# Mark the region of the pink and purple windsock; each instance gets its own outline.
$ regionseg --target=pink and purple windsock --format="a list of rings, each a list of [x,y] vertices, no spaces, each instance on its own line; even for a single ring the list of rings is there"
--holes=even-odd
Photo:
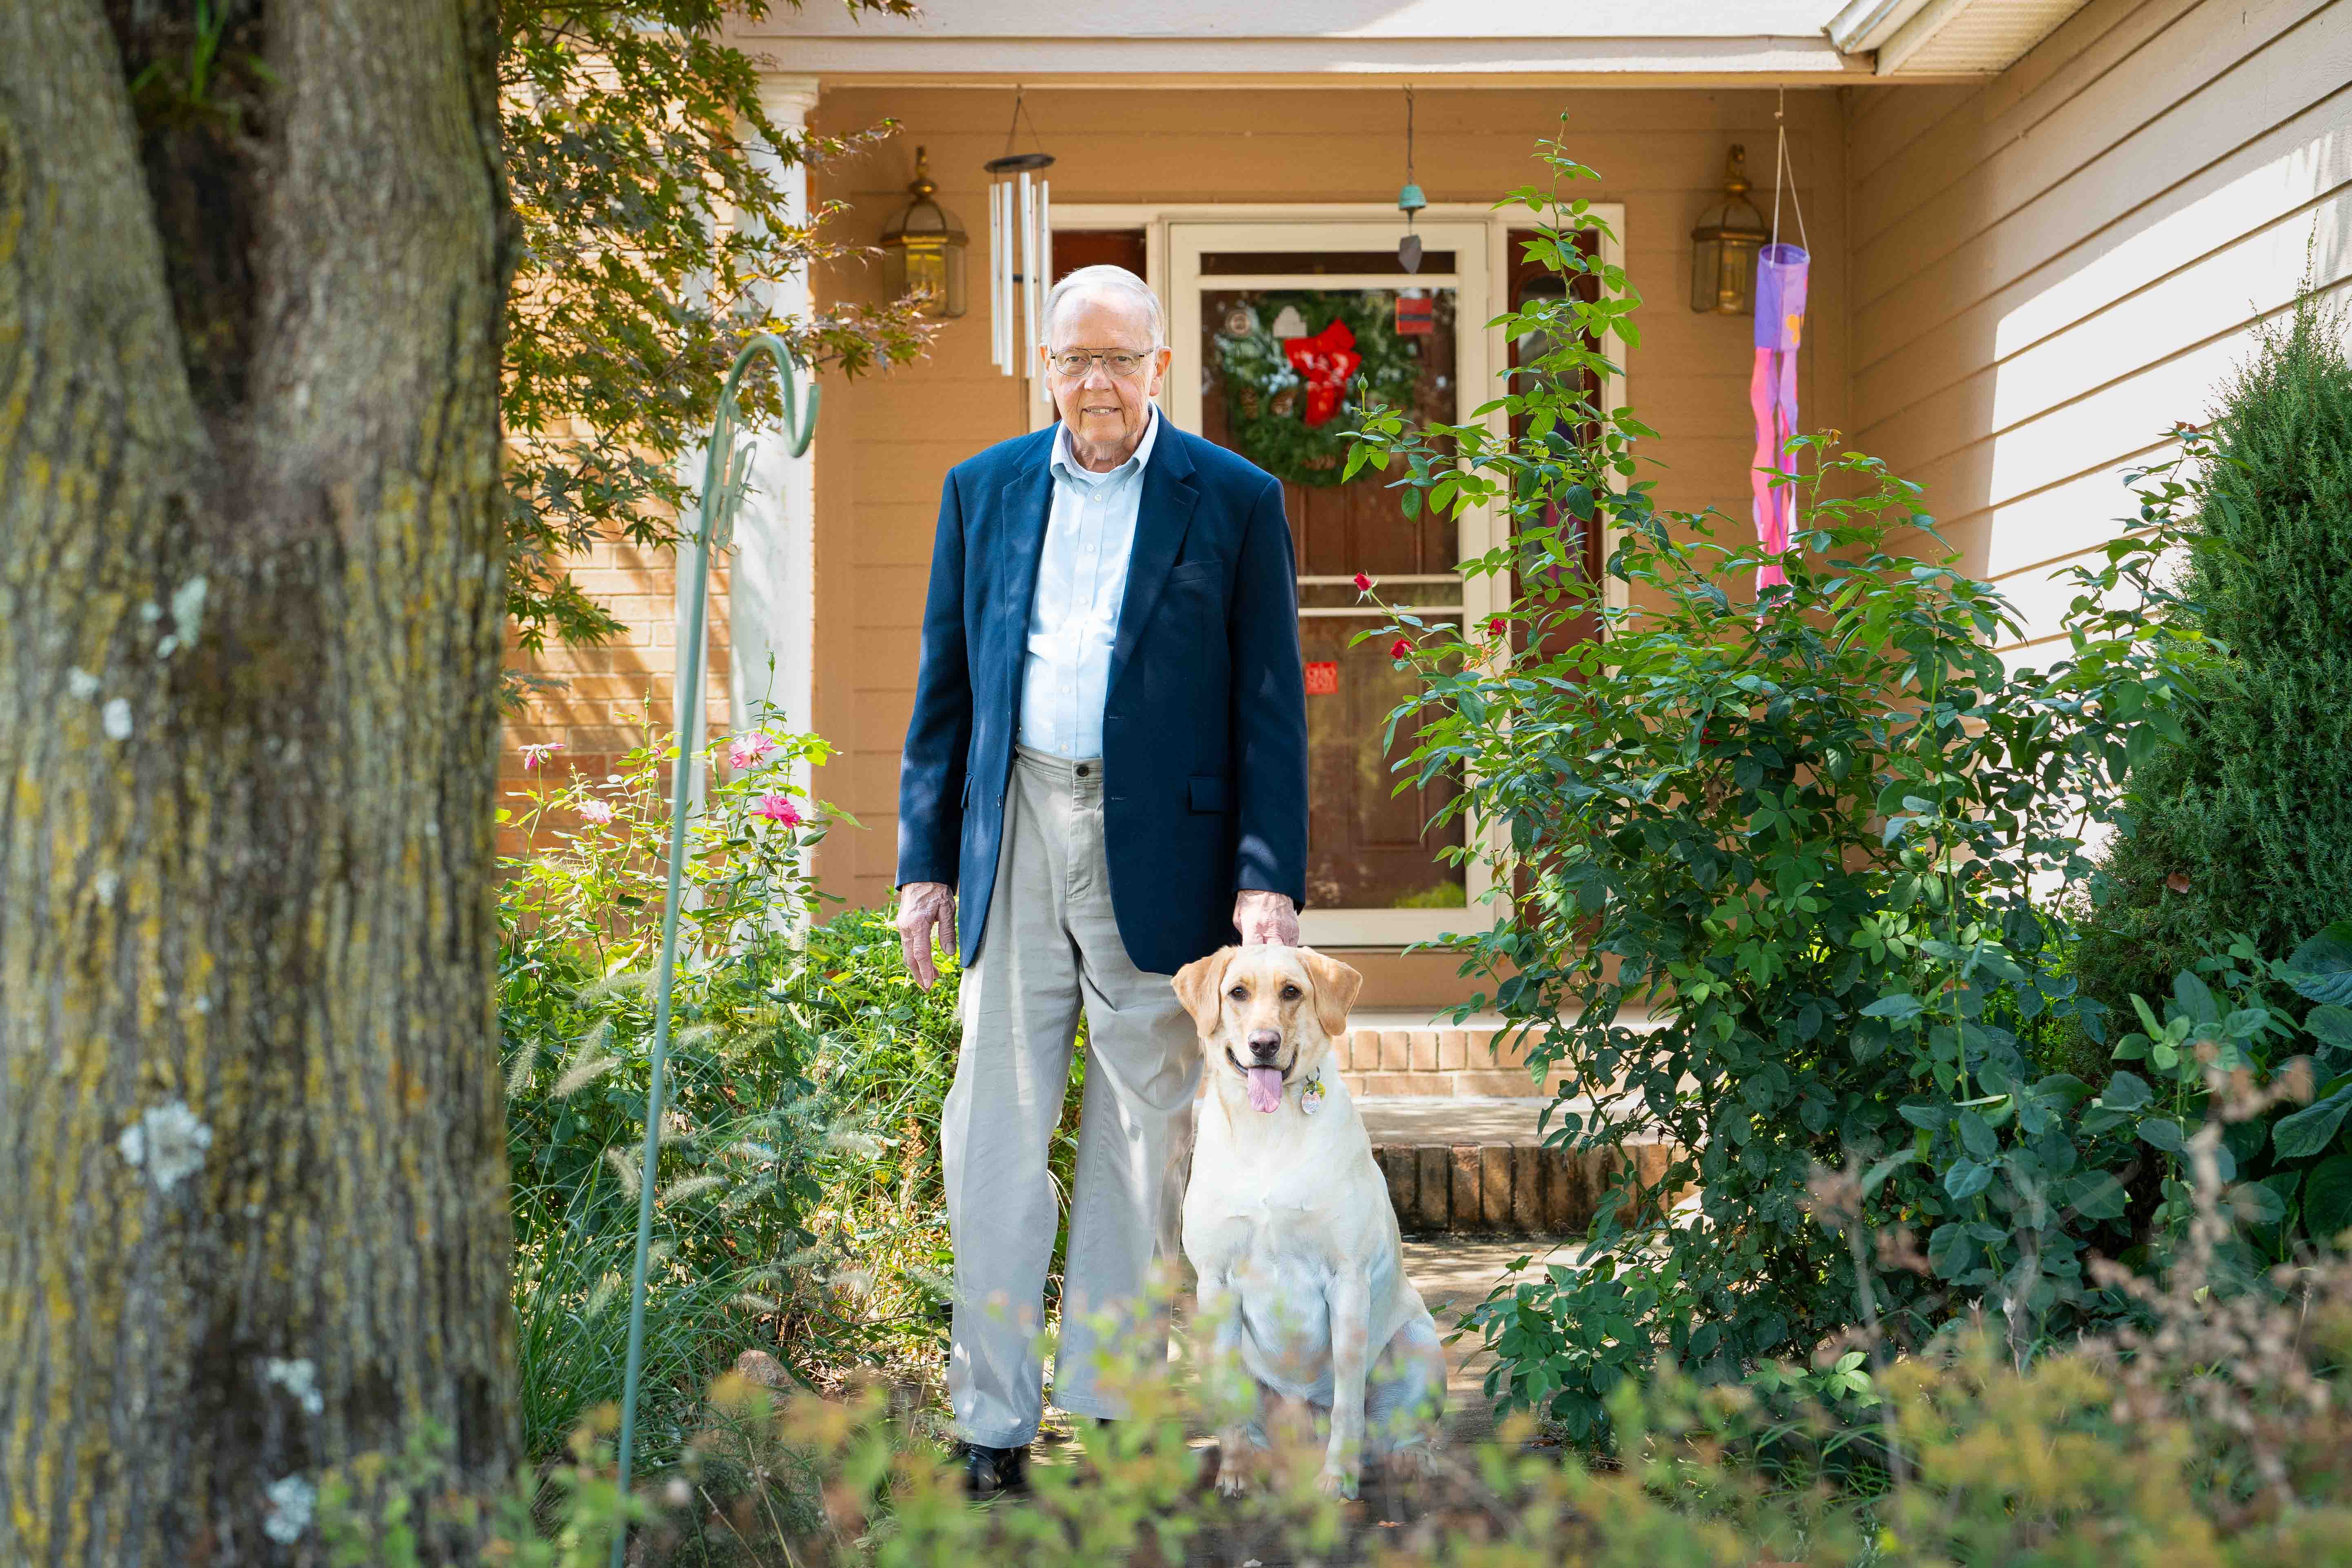
[[[1806,302],[1809,259],[1806,250],[1795,245],[1771,244],[1759,251],[1755,295],[1755,359],[1749,393],[1757,440],[1751,479],[1754,516],[1762,549],[1776,556],[1787,550],[1793,517],[1794,491],[1789,485],[1774,486],[1772,477],[1788,464],[1787,445],[1795,434],[1797,413],[1796,363]],[[1757,592],[1786,583],[1785,572],[1775,560],[1759,567]]]

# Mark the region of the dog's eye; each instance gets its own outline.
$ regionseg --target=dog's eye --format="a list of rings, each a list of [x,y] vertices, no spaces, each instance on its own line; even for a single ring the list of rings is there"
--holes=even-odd
[[[1291,984],[1287,984],[1283,987],[1282,997],[1286,1000],[1297,1000],[1302,994],[1300,988]]]
[[[1232,998],[1238,1000],[1247,999],[1248,994],[1247,987],[1237,984],[1231,988],[1228,994]]]

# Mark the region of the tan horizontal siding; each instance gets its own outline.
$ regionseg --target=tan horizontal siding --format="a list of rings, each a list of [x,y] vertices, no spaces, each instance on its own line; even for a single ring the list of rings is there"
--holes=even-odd
[[[2010,92],[1983,88],[1971,92],[1931,135],[1921,135],[1854,182],[1853,223],[1855,245],[1865,247],[1899,221],[1936,204],[1968,206],[1980,189],[2001,192],[2013,201],[2037,193],[2080,161],[2080,150],[2123,134],[2186,96],[2201,79],[2198,59],[2214,51],[2218,18],[2200,11],[2197,0],[2142,0],[2095,36],[2054,37],[2028,58],[2064,57],[2031,86]],[[2229,29],[2253,40],[2266,39],[2325,0],[2266,0]],[[2157,65],[2138,57],[2161,39]],[[2240,58],[2242,43],[2223,56]]]
[[[2288,310],[2307,275],[2339,298],[2352,289],[2352,5],[2344,0],[2148,0],[2091,5],[2000,79],[1943,96],[1940,117],[1922,130],[1914,109],[1872,101],[1901,89],[1866,89],[1849,97],[1849,166],[1853,168],[1853,440],[1926,488],[1925,504],[1966,569],[1996,581],[2020,608],[2028,649],[2053,635],[2074,591],[2054,575],[2116,533],[2134,509],[2121,476],[2161,455],[2175,421],[2203,421],[2261,323]]]
[[[2136,299],[2141,292],[2279,227],[2284,219],[2290,244],[2300,246],[2316,205],[2338,198],[2352,175],[2352,141],[2339,131],[2352,112],[2352,89],[2342,89],[2180,183],[2104,232],[2084,254],[2057,256],[1996,292],[1855,369],[1853,401],[1875,424],[1987,367],[1981,355],[1988,334],[1995,361],[2006,361]]]

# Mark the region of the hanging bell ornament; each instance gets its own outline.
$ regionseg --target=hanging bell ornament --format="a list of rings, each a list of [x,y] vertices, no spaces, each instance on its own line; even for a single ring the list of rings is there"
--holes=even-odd
[[[1412,229],[1414,216],[1428,205],[1426,195],[1416,183],[1408,183],[1401,189],[1397,206],[1407,217],[1408,232],[1400,244],[1398,250],[1399,262],[1403,271],[1409,274],[1416,273],[1423,256],[1423,241]]]

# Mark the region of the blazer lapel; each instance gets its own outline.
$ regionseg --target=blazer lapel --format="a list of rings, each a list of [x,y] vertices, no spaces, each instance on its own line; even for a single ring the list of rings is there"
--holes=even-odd
[[[1051,436],[1047,433],[1047,445],[1035,451],[1023,453],[1017,473],[1000,491],[1002,582],[1005,590],[1003,602],[995,607],[994,619],[1003,640],[998,645],[1008,650],[999,677],[1009,675],[1014,723],[1017,730],[1022,663],[1052,504],[1052,482],[1048,461]]]
[[[1178,432],[1164,424],[1143,477],[1143,488],[1122,605],[1108,677],[1107,691],[1116,691],[1137,644],[1152,614],[1169,572],[1179,555],[1199,493],[1190,480],[1193,467]]]

